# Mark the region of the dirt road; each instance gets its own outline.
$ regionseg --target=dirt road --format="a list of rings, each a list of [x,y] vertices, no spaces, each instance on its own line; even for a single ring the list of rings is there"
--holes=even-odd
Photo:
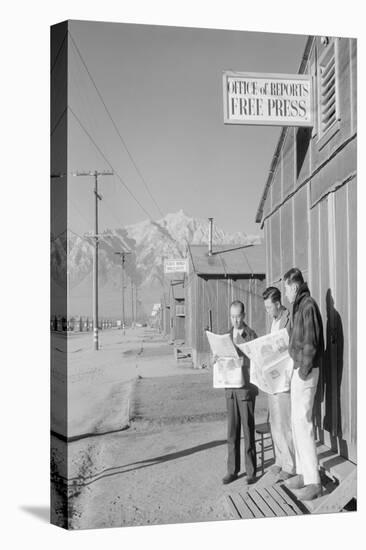
[[[187,365],[178,366],[174,360],[172,348],[158,337],[150,334],[150,340],[140,355],[130,411],[131,422],[128,430],[91,437],[72,442],[69,446],[69,483],[72,487],[71,510],[71,527],[77,529],[184,522],[222,520],[232,518],[226,506],[224,495],[244,483],[243,476],[229,486],[223,486],[221,480],[226,471],[226,425],[225,402],[223,391],[212,389],[212,372],[194,370]],[[265,399],[261,396],[257,401],[257,422],[262,421],[267,413]]]

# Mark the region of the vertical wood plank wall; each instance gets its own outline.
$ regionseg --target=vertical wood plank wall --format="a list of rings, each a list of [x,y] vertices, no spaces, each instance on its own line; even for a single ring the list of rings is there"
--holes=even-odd
[[[246,321],[260,336],[266,332],[266,319],[262,296],[265,286],[264,279],[237,279],[216,277],[208,279],[194,274],[193,278],[187,286],[186,303],[186,342],[192,349],[192,357],[195,368],[210,361],[210,350],[205,331],[209,325],[209,312],[211,312],[212,326],[212,332],[225,334],[230,328],[229,308],[232,301],[237,299],[244,302],[246,310]]]
[[[356,322],[357,318],[356,275],[357,271],[356,204],[356,40],[336,39],[340,120],[338,131],[324,144],[320,142],[316,127],[311,131],[304,129],[288,129],[281,151],[276,171],[264,206],[262,218],[266,243],[267,275],[268,284],[273,284],[284,290],[279,280],[288,269],[295,266],[300,268],[309,284],[311,293],[318,302],[322,314],[326,348],[325,363],[316,403],[316,419],[320,439],[356,463],[356,349]],[[319,39],[314,39],[306,72],[314,72],[316,61],[324,48]]]

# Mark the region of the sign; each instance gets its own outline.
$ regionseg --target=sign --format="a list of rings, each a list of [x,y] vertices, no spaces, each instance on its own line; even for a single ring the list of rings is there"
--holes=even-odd
[[[224,117],[224,124],[236,124],[282,126],[302,126],[313,127],[312,100],[312,84],[310,75],[297,75],[250,73],[225,71],[223,77]]]
[[[184,272],[184,273],[188,271],[187,266],[187,259],[170,259],[168,260],[164,260],[164,273],[167,274],[171,273]]]

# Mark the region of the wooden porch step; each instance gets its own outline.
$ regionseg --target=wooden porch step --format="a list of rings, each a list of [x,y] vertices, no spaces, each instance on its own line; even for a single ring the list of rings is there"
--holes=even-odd
[[[347,459],[341,456],[336,452],[331,450],[330,448],[325,445],[319,445],[317,449],[319,465],[326,470],[326,472],[339,481],[339,484],[348,477],[351,473],[357,469],[356,465]]]
[[[312,501],[304,501],[303,503],[309,511],[309,512],[318,514],[323,513],[329,513],[340,512],[352,499],[357,497],[357,469],[353,469],[351,473],[345,478],[342,481],[337,487],[330,492]]]
[[[233,517],[245,519],[263,517],[297,516],[310,513],[306,507],[300,502],[296,498],[291,492],[287,491],[279,484],[272,485],[274,486],[260,487],[256,486],[245,491],[229,494],[226,498]]]
[[[235,518],[242,518],[265,517],[328,513],[340,512],[353,499],[357,499],[357,466],[325,445],[319,445],[317,449],[319,462],[323,474],[321,474],[323,489],[323,495],[311,501],[299,501],[294,493],[287,488],[284,483],[278,481],[278,475],[274,474],[269,471],[260,478],[255,485],[242,492],[230,494],[226,497],[231,512]]]

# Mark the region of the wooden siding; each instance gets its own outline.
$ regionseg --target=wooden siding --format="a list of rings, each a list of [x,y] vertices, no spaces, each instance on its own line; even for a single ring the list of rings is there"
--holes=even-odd
[[[293,191],[295,183],[295,173],[294,169],[295,163],[293,143],[294,135],[294,129],[290,128],[287,132],[286,138],[284,144],[282,155],[283,161],[283,196],[287,196]]]
[[[170,288],[169,298],[170,312],[169,316],[170,320],[170,341],[185,341],[185,318],[180,316],[176,316],[176,305],[184,305],[185,301],[184,298],[185,294],[184,283],[183,279],[180,283],[176,282],[171,285]]]
[[[276,211],[271,218],[271,239],[272,261],[272,282],[279,281],[282,275],[281,270],[281,239],[280,220],[280,216],[279,211]]]
[[[326,139],[320,139],[316,125],[313,130],[288,130],[278,160],[278,166],[282,167],[282,202],[277,201],[279,195],[278,178],[273,178],[263,208],[262,220],[267,248],[267,280],[283,290],[283,285],[277,281],[290,267],[299,266],[308,282],[312,294],[319,304],[323,320],[326,353],[314,411],[319,438],[346,457],[356,463],[356,410],[357,406],[356,383],[357,282],[356,195],[356,152],[357,144],[356,127],[356,40],[336,39],[337,88],[340,119]],[[316,74],[316,60],[325,48],[317,38],[309,57],[307,71]]]
[[[281,162],[279,162],[275,173],[274,178],[272,189],[272,207],[274,207],[278,205],[282,200],[282,169]]]
[[[263,304],[262,294],[265,288],[265,280],[256,278],[250,279],[236,279],[220,277],[221,276],[206,278],[193,274],[194,279],[188,283],[186,294],[186,327],[187,341],[192,350],[192,358],[195,367],[210,363],[210,350],[205,332],[209,328],[216,333],[225,333],[229,331],[230,327],[229,308],[232,301],[237,299],[244,302],[246,309],[246,322],[260,335],[264,334],[266,330],[265,310]]]
[[[307,271],[308,267],[308,222],[307,215],[308,211],[307,196],[307,191],[306,187],[304,187],[298,191],[294,197],[294,218],[296,221],[294,228],[295,228],[295,253],[294,262],[297,267],[303,271]]]

